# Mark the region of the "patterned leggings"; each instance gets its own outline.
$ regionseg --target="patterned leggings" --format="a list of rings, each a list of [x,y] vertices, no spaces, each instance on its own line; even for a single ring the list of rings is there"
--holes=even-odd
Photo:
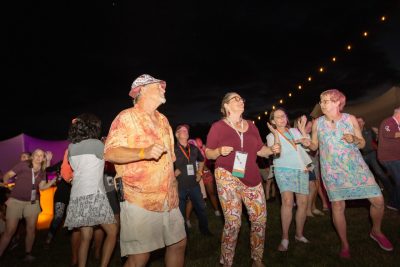
[[[54,205],[54,216],[52,221],[50,227],[48,235],[49,238],[55,237],[54,236],[59,226],[62,222],[64,214],[66,210],[66,204],[61,202],[56,202]]]
[[[267,212],[266,211],[266,204],[264,191],[261,183],[254,187],[250,187],[243,184],[239,179],[235,177],[229,172],[222,168],[216,168],[215,173],[216,181],[219,199],[224,214],[225,222],[222,237],[220,263],[232,267],[238,235],[241,225],[242,201],[246,207],[251,225],[250,241],[251,247],[251,258],[256,261],[261,261],[263,257],[265,237],[266,221]]]

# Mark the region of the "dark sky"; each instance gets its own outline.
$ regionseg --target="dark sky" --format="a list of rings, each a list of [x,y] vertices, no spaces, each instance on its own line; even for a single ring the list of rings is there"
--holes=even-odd
[[[0,141],[23,132],[42,139],[65,139],[71,119],[83,112],[92,112],[102,118],[105,135],[113,118],[122,110],[132,105],[128,94],[132,81],[141,74],[146,73],[167,81],[167,103],[160,108],[174,126],[178,123],[190,123],[199,129],[219,118],[220,101],[226,92],[236,91],[246,99],[246,117],[253,120],[292,91],[294,96],[284,105],[292,115],[311,111],[321,91],[330,88],[339,88],[346,93],[350,102],[377,95],[400,81],[400,7],[397,1],[366,0],[362,1],[242,1],[238,3],[231,1],[187,1],[179,4],[166,1],[156,4],[149,1],[108,0],[104,1],[60,1],[10,1],[2,7],[1,25],[2,29],[1,55],[2,77],[1,126]],[[353,48],[350,53],[344,50],[349,41]],[[378,19],[384,14],[388,17],[384,24]],[[318,74],[318,66],[324,66],[326,72]],[[295,88],[300,82],[305,88],[300,92]],[[362,38],[361,33],[367,29],[369,38]],[[329,62],[332,56],[337,56],[337,63]],[[311,83],[305,81],[310,74],[314,78]]]

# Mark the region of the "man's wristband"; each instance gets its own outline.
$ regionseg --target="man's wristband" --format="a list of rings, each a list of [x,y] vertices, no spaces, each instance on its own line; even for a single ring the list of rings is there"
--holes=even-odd
[[[139,157],[141,160],[145,158],[144,148],[141,148],[139,152]]]

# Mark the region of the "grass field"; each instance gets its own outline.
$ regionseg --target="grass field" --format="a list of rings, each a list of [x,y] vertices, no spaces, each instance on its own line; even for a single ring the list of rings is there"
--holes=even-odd
[[[276,249],[280,241],[281,232],[280,227],[280,202],[268,203],[268,211],[267,234],[264,257],[266,266],[378,266],[383,267],[400,266],[400,255],[398,247],[400,243],[400,215],[395,212],[386,210],[383,226],[383,230],[395,246],[395,250],[391,252],[383,251],[369,236],[370,225],[368,205],[367,201],[356,201],[350,202],[346,211],[348,226],[348,236],[351,248],[352,260],[341,260],[338,256],[340,244],[331,222],[330,214],[320,217],[308,218],[305,227],[305,236],[312,242],[308,244],[299,244],[294,242],[294,226],[292,222],[290,237],[289,251],[284,253],[276,251]],[[69,266],[70,260],[70,248],[69,235],[64,229],[60,229],[50,249],[46,251],[43,247],[46,231],[38,231],[33,253],[36,259],[33,263],[22,262],[23,252],[23,241],[13,250],[8,252],[5,258],[0,262],[0,266],[26,266]],[[211,237],[204,237],[199,234],[196,215],[194,213],[191,219],[193,226],[189,237],[186,256],[186,266],[197,267],[219,266],[220,238],[223,222],[222,218],[214,216],[212,210],[208,209],[210,229],[215,235]],[[246,216],[243,216],[242,228],[240,233],[233,266],[251,266],[249,239],[249,226]],[[163,249],[153,253],[148,266],[163,266]],[[121,266],[118,247],[114,253],[110,266]],[[98,266],[98,262],[94,260],[92,253],[89,257],[88,266]]]

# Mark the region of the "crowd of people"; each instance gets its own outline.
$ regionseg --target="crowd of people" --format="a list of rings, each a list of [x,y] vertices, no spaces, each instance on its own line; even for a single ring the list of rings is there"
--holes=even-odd
[[[4,253],[15,237],[22,234],[21,218],[25,225],[25,261],[35,260],[31,253],[35,237],[35,227],[40,210],[39,191],[57,185],[54,201],[54,217],[45,241],[45,246],[50,246],[61,223],[71,232],[72,265],[85,266],[92,241],[100,266],[107,266],[118,240],[125,266],[146,266],[152,251],[165,247],[165,266],[183,266],[189,233],[191,208],[196,212],[200,234],[206,237],[215,235],[209,230],[205,199],[209,199],[215,215],[224,217],[219,264],[232,267],[242,219],[242,207],[246,208],[250,225],[250,239],[252,266],[264,266],[263,262],[267,219],[267,202],[272,201],[280,194],[281,204],[281,225],[282,237],[277,250],[283,252],[289,249],[289,231],[295,206],[295,241],[305,244],[313,241],[304,236],[306,217],[323,216],[331,207],[333,224],[341,242],[339,258],[351,259],[345,216],[346,200],[369,199],[372,225],[369,235],[383,250],[392,251],[393,245],[380,229],[385,207],[399,211],[400,204],[400,107],[394,110],[393,116],[384,120],[379,129],[366,129],[363,119],[342,112],[347,97],[337,89],[325,90],[320,96],[320,104],[323,115],[318,118],[298,117],[292,127],[287,113],[282,107],[271,111],[268,127],[270,131],[264,143],[255,124],[243,118],[246,100],[234,91],[223,96],[220,108],[223,117],[210,126],[205,146],[200,138],[189,140],[190,128],[187,124],[178,125],[173,132],[167,118],[156,109],[165,102],[166,82],[145,74],[134,80],[129,95],[133,100],[134,106],[119,113],[112,123],[106,138],[101,138],[101,120],[94,115],[85,113],[73,118],[68,133],[69,144],[62,161],[50,167],[52,154],[37,148],[31,155],[24,153],[19,162],[2,176],[5,185],[13,178],[16,186],[1,199],[0,216],[0,257],[4,257]],[[54,180],[46,180],[46,172],[56,171],[58,175]],[[321,197],[322,211],[316,207],[317,195]],[[387,193],[386,206],[382,193],[382,186]]]

